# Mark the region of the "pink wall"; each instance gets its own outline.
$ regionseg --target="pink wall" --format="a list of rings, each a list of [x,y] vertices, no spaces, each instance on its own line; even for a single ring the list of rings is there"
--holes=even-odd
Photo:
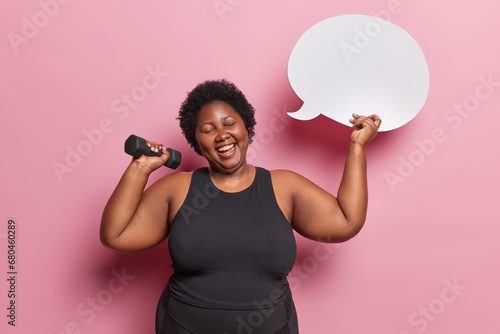
[[[186,145],[174,117],[187,91],[202,80],[225,77],[238,85],[257,109],[257,132],[249,162],[271,169],[286,168],[299,172],[335,194],[339,183],[350,129],[322,116],[307,122],[294,120],[283,113],[297,110],[301,103],[289,86],[286,72],[288,57],[298,38],[312,25],[332,16],[347,14],[379,15],[401,26],[416,39],[427,57],[431,80],[429,97],[421,113],[410,123],[392,132],[380,134],[368,147],[370,196],[369,215],[365,228],[355,239],[340,245],[319,244],[297,237],[299,250],[296,266],[290,277],[302,333],[385,334],[446,333],[499,334],[500,287],[498,195],[499,177],[498,134],[500,94],[498,3],[492,0],[460,1],[442,0],[268,1],[219,0],[123,1],[32,0],[11,2],[0,11],[0,74],[1,221],[0,238],[2,333],[121,333],[126,334],[153,333],[156,302],[171,272],[166,242],[144,253],[122,254],[106,249],[98,241],[98,229],[104,205],[130,159],[123,151],[123,142],[131,133],[155,139],[184,152],[183,170],[190,170],[204,164]],[[7,325],[7,227],[9,218],[17,223],[16,328]],[[87,156],[67,160],[68,150],[79,150]],[[67,166],[58,177],[52,165]],[[154,173],[153,180],[170,171],[163,169]],[[129,106],[122,100],[127,94],[134,96]],[[226,11],[218,14],[215,6],[225,4]],[[95,135],[90,146],[85,133]],[[462,105],[462,114],[455,112]]]

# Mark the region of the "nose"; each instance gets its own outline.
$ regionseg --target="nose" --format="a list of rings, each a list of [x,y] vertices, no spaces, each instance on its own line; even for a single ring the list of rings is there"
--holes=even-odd
[[[216,141],[223,141],[227,140],[230,136],[228,132],[223,128],[224,129],[220,129],[217,134]]]

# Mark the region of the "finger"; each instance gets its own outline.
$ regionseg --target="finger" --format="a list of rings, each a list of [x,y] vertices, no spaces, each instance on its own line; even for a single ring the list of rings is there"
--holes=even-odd
[[[368,116],[363,116],[359,118],[358,119],[358,120],[362,120],[367,122],[371,124],[375,124],[373,123],[378,119],[379,119],[377,115],[370,115]]]
[[[353,122],[352,127],[361,129],[363,126],[367,126],[366,121],[365,119],[359,118],[357,119]]]
[[[357,120],[370,120],[370,116],[358,115],[356,115],[355,118]]]
[[[365,116],[363,116],[356,113],[352,113],[352,117],[354,117],[348,121],[351,123],[355,123],[357,120],[362,119],[367,117]]]
[[[164,163],[170,158],[170,152],[168,151],[167,150],[163,145],[162,147],[162,154],[161,158],[163,159]]]
[[[374,122],[378,129],[380,126],[382,121],[378,115],[371,115],[374,117],[372,118]]]
[[[153,148],[156,146],[154,145],[158,145],[156,143],[152,141],[146,140],[147,146],[151,148]]]
[[[368,117],[374,124],[377,128],[378,129],[382,121],[381,120],[378,115],[374,114],[370,115]]]
[[[151,151],[157,153],[162,150],[160,148],[164,146],[155,142],[146,140],[147,146],[150,147]]]
[[[154,148],[153,143],[147,140],[146,141],[147,146],[150,148],[150,151],[154,151]]]

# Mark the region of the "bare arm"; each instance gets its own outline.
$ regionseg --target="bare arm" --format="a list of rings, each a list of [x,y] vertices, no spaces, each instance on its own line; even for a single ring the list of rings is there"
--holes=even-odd
[[[350,239],[360,231],[365,222],[367,210],[368,197],[365,146],[376,134],[381,122],[377,115],[367,117],[355,115],[351,122],[354,128],[351,139],[341,183],[336,197],[326,191],[300,175],[291,172],[281,171],[274,173],[276,182],[277,194],[282,200],[280,206],[296,231],[307,238],[325,242],[341,242]]]
[[[350,226],[353,231],[353,236],[360,231],[366,219],[368,200],[367,167],[365,151],[366,145],[374,138],[381,123],[380,117],[373,115],[366,117],[353,114],[354,118],[350,120],[353,125],[354,129],[352,133],[342,179],[337,195],[339,205],[345,217],[346,221]]]
[[[157,244],[166,238],[168,234],[168,226],[167,221],[169,205],[169,199],[164,190],[170,181],[165,177],[154,184],[144,192],[149,175],[168,159],[168,152],[159,144],[147,142],[152,146],[152,150],[162,149],[164,154],[160,157],[148,157],[144,156],[133,160],[124,173],[108,202],[103,212],[100,230],[100,240],[106,246],[120,251],[129,252],[137,251],[149,248]]]
[[[366,218],[368,201],[367,171],[366,168],[366,159],[364,147],[358,144],[351,142],[350,144],[342,178],[337,195],[337,201],[345,219],[345,223],[349,226],[351,236],[355,235],[360,231],[364,224]]]

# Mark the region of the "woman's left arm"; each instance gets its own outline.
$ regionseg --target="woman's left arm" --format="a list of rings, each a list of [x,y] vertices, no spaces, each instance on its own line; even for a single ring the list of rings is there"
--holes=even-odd
[[[295,173],[287,171],[275,171],[273,175],[277,197],[281,199],[279,204],[285,215],[290,221],[293,228],[300,234],[308,238],[324,242],[340,242],[348,240],[357,234],[362,228],[366,218],[368,198],[365,146],[376,136],[381,120],[377,115],[361,116],[354,114],[351,120],[354,129],[351,135],[348,153],[340,186],[336,197],[305,178]]]
[[[366,218],[368,201],[367,169],[366,162],[365,147],[376,135],[381,122],[380,118],[376,115],[364,116],[353,114],[353,119],[350,120],[354,129],[352,133],[342,178],[337,195],[338,204],[344,215],[346,222],[350,227],[354,236],[360,231],[364,224]]]

